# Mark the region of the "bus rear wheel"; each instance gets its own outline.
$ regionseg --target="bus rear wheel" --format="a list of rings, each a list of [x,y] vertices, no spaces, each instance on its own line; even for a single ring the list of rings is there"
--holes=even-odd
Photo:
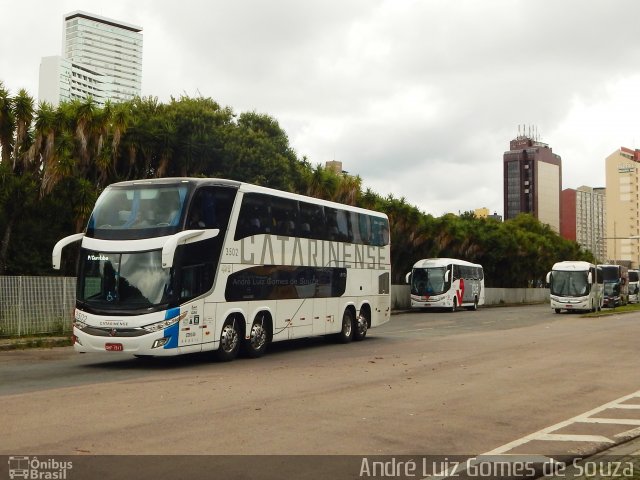
[[[338,334],[337,338],[340,343],[347,343],[351,342],[354,336],[354,320],[351,311],[347,309],[343,315],[341,332]]]
[[[368,330],[369,320],[367,315],[362,309],[358,317],[353,335],[353,339],[356,341],[360,341],[365,338]]]
[[[475,311],[478,309],[478,299],[476,296],[474,299],[474,303],[472,306],[466,307],[468,309],[466,310]]]
[[[269,337],[265,323],[264,314],[254,320],[249,333],[249,338],[244,340],[243,345],[244,354],[251,358],[257,358],[263,355],[267,347]]]
[[[238,323],[239,320],[234,317],[226,320],[221,332],[219,347],[216,351],[216,358],[220,361],[231,361],[237,357],[240,345],[240,335]]]

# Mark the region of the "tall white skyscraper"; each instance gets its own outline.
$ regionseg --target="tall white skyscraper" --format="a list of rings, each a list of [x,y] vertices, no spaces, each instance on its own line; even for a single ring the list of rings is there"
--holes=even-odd
[[[119,102],[129,100],[141,94],[143,28],[81,11],[75,11],[64,16],[63,49],[62,56],[44,57],[40,64],[39,100],[57,105],[62,101],[92,97],[98,105],[104,105],[106,101]]]

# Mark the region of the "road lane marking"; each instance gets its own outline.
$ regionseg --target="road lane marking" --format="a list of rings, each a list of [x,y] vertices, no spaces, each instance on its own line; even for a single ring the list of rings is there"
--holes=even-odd
[[[577,421],[583,423],[590,423],[607,424],[630,425],[636,425],[640,426],[640,420],[636,419],[625,419],[603,418],[586,418]]]
[[[587,412],[572,418],[543,429],[521,438],[513,441],[488,452],[485,454],[504,454],[520,446],[535,440],[544,440],[544,436],[550,434],[575,423],[590,423],[640,425],[640,420],[622,419],[602,419],[593,416],[609,409],[616,408],[625,402],[632,399],[640,399],[640,391],[631,394],[612,401]],[[602,443],[616,443],[606,437],[601,437],[608,441]]]
[[[560,441],[585,442],[612,443],[616,443],[604,436],[594,435],[568,434],[554,434],[550,433],[548,434],[543,434],[535,440]]]

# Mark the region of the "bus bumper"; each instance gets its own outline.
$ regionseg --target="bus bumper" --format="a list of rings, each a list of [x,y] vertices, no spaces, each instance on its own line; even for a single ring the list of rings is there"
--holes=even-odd
[[[177,346],[178,342],[178,328],[172,329],[171,327],[164,330],[136,337],[102,336],[90,335],[75,327],[73,330],[74,351],[81,353],[102,353],[107,352],[116,354],[120,353],[137,355],[152,356],[171,356],[180,354],[180,350]]]
[[[592,308],[589,302],[588,297],[579,299],[567,299],[557,298],[551,297],[550,301],[551,305],[551,309],[558,310],[556,309],[565,310],[583,310],[588,311]]]

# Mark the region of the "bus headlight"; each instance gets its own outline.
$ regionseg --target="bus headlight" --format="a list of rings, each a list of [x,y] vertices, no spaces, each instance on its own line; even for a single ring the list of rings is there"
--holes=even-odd
[[[76,318],[75,320],[74,318],[73,326],[78,329],[81,330],[82,330],[87,327],[87,323],[84,322]]]
[[[172,318],[163,320],[143,327],[146,331],[151,333],[155,332],[160,331],[173,325],[177,323],[186,317],[189,311],[186,311]]]

